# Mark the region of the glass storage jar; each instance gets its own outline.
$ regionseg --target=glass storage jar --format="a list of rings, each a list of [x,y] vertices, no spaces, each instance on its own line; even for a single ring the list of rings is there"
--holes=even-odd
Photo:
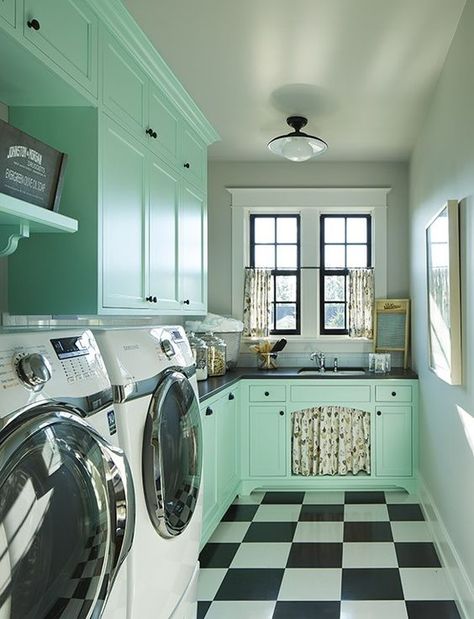
[[[197,381],[202,381],[208,379],[208,347],[205,341],[197,336],[192,332],[188,336],[188,338],[196,368],[196,377]]]
[[[216,336],[211,332],[210,332],[202,336],[208,347],[208,376],[220,376],[226,374],[226,344],[222,339]]]

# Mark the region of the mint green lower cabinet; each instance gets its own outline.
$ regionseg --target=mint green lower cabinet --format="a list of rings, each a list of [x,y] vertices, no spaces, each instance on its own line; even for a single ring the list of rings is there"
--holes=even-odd
[[[218,403],[217,426],[217,451],[218,473],[218,499],[220,503],[233,500],[233,496],[240,479],[238,456],[239,434],[240,430],[239,425],[240,417],[237,413],[238,409],[236,395],[232,390],[228,395],[221,399]]]
[[[376,426],[375,463],[375,472],[377,477],[410,477],[413,473],[412,450],[412,406],[378,406],[376,410],[375,422]]]
[[[2,18],[9,24],[15,28],[16,6],[16,0],[0,0],[0,18]]]
[[[205,313],[207,309],[207,213],[205,197],[197,190],[184,181],[181,186],[180,201],[178,219],[178,264],[179,298],[182,309],[191,313]]]
[[[251,406],[248,411],[249,419],[249,472],[251,477],[278,477],[286,475],[287,438],[286,433],[286,411],[284,406],[278,405],[271,406]]]
[[[102,251],[103,307],[146,309],[146,271],[145,240],[144,235],[146,212],[145,179],[145,149],[116,123],[104,116],[102,136]]]
[[[23,31],[25,38],[43,52],[50,59],[94,95],[97,95],[98,55],[98,24],[96,14],[81,0],[40,0],[24,0]]]
[[[217,483],[217,417],[215,413],[215,406],[211,403],[207,404],[205,403],[203,407],[201,416],[202,426],[203,448],[203,456],[202,467],[203,471],[202,480],[203,502],[203,535],[211,527],[214,522],[218,506]]]

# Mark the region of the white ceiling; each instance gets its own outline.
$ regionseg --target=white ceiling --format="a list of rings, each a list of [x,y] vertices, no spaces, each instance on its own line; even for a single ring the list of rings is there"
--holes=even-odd
[[[309,118],[306,131],[322,137],[330,146],[323,160],[343,161],[408,160],[466,0],[233,0],[124,0],[126,6],[221,136],[222,141],[210,147],[210,159],[241,161],[278,161],[278,157],[267,150],[266,143],[275,136],[287,132],[286,117],[297,113]]]

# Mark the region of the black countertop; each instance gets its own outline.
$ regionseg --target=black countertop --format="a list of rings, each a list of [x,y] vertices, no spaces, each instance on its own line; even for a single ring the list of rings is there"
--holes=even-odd
[[[320,375],[297,374],[300,368],[280,368],[273,370],[260,370],[255,367],[239,367],[227,372],[224,376],[209,378],[205,381],[198,382],[199,396],[202,401],[215,395],[220,391],[237,383],[243,379],[302,379],[321,380],[325,378],[329,380],[374,380],[407,379],[413,380],[418,378],[417,374],[409,369],[405,370],[402,368],[393,368],[391,372],[384,374],[375,374],[367,371],[361,375],[354,375],[350,376],[341,374],[335,377],[331,371]]]

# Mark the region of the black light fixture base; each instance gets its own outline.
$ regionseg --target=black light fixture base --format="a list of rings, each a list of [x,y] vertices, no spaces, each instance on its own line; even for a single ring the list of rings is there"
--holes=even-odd
[[[307,118],[300,116],[298,116],[294,115],[296,116],[291,116],[287,118],[287,124],[291,127],[297,132],[300,132],[301,129],[306,126],[307,122]]]

